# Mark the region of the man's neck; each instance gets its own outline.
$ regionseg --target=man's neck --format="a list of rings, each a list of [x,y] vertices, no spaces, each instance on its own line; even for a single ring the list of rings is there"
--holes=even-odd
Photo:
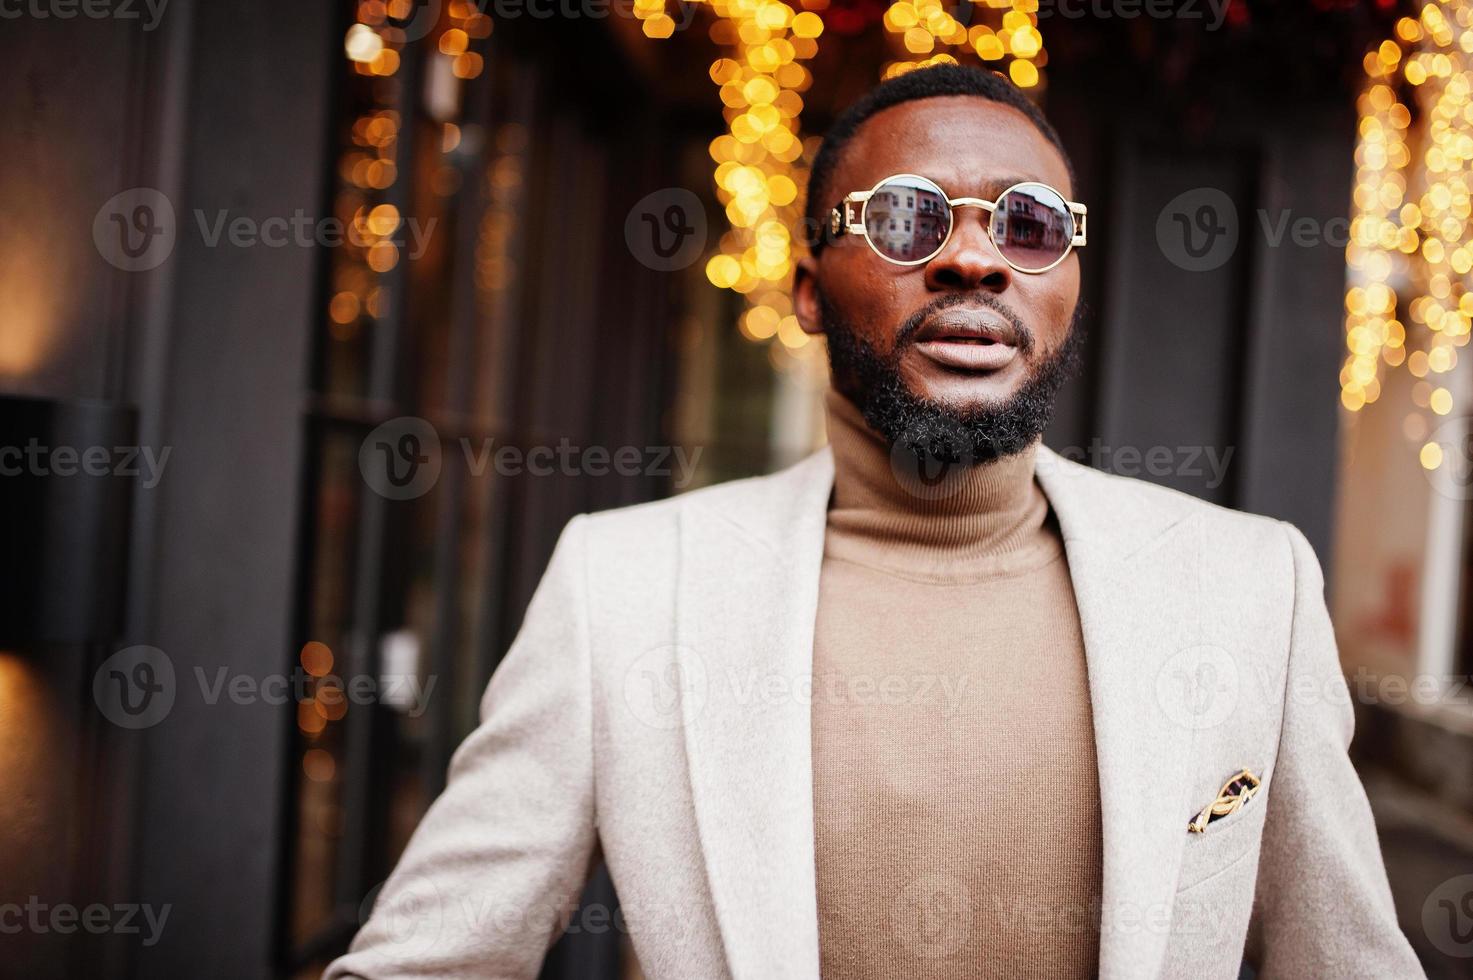
[[[893,451],[885,439],[866,424],[858,408],[846,397],[831,389],[826,395],[826,413],[835,466],[835,484],[829,519],[830,531],[846,539],[868,541],[901,558],[909,551],[928,565],[952,556],[963,561],[1015,551],[1035,542],[1049,507],[1034,479],[1034,449],[971,466],[923,467],[905,450]]]

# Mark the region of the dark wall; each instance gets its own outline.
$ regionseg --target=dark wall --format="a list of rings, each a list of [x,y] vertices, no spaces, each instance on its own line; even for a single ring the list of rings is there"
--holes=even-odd
[[[4,67],[4,126],[0,126],[0,239],[6,258],[0,265],[0,305],[5,310],[0,332],[0,391],[51,397],[116,398],[120,392],[121,313],[128,284],[98,253],[92,235],[94,216],[107,197],[130,186],[138,143],[141,73],[151,52],[158,50],[167,23],[147,33],[139,22],[84,18],[68,19],[24,17],[0,21],[0,62]]]
[[[146,65],[166,46],[167,23],[147,32],[139,21],[21,17],[0,24],[0,62],[5,71],[0,179],[0,310],[0,395],[127,403],[125,341],[134,283],[104,259],[93,241],[94,217],[108,197],[134,184]],[[68,976],[106,955],[113,940],[61,932],[51,926],[50,912],[60,905],[82,908],[92,901],[129,901],[125,867],[109,854],[127,854],[126,815],[131,799],[125,790],[133,756],[97,712],[90,698],[91,670],[103,651],[79,645],[57,646],[36,642],[0,654],[0,798],[6,805],[0,827],[0,903],[34,907],[41,926],[6,936],[0,973],[17,976]],[[22,560],[8,550],[16,540],[6,534],[6,562]]]
[[[146,904],[166,919],[157,937],[111,928],[99,937],[46,925],[6,937],[4,975],[269,976],[284,734],[279,707],[206,702],[193,671],[256,677],[281,670],[288,649],[297,494],[301,396],[316,283],[313,248],[211,245],[200,232],[195,210],[255,218],[321,213],[330,69],[340,48],[332,4],[269,2],[251,7],[172,0],[154,22],[143,4],[127,5],[142,19],[19,14],[0,25],[7,125],[0,128],[0,237],[8,256],[0,266],[0,393],[101,400],[139,408],[141,447],[169,454],[156,486],[135,485],[127,625],[113,642],[86,649],[24,649],[0,655],[0,777],[8,817],[0,834],[0,901],[63,906]],[[113,650],[138,643],[159,649],[173,674],[175,705],[156,725],[133,731],[110,723],[92,695],[92,670]],[[173,219],[155,206],[148,227],[173,241],[145,271],[130,271],[108,210],[127,221],[162,198],[173,207]],[[135,187],[148,190],[117,207],[108,200]]]
[[[1061,67],[1052,79],[1047,108],[1071,150],[1093,227],[1082,259],[1088,340],[1085,375],[1065,391],[1047,442],[1092,465],[1170,486],[1218,503],[1291,521],[1302,529],[1328,566],[1337,457],[1338,375],[1343,348],[1344,224],[1350,196],[1355,118],[1352,96],[1327,93],[1246,93],[1212,98],[1209,123],[1188,127],[1168,92],[1141,86],[1141,78],[1119,67],[1098,72]]]
[[[180,690],[170,717],[149,730],[138,786],[137,885],[141,900],[175,905],[166,939],[138,956],[138,976],[260,977],[271,971],[280,803],[286,777],[284,708],[254,695],[211,703],[205,685],[240,678],[257,683],[288,669],[290,651],[304,387],[311,329],[316,322],[318,248],[210,245],[196,216],[264,219],[325,213],[322,176],[328,165],[328,92],[338,49],[334,4],[281,3],[246,13],[234,6],[201,2],[195,9],[180,169],[181,232],[172,262],[174,283],[157,386],[139,393],[161,421],[157,438],[173,448],[174,465],[162,487],[155,523],[136,542],[150,571],[133,586],[150,601],[138,610],[139,635],[171,657]]]

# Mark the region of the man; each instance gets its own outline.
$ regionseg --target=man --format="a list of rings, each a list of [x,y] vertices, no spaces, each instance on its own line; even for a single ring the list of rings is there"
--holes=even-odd
[[[483,722],[455,755],[448,789],[426,816],[360,935],[328,976],[533,976],[600,851],[612,874],[644,975],[675,978],[1237,977],[1245,956],[1264,977],[1421,976],[1397,926],[1366,798],[1346,755],[1352,720],[1313,550],[1294,527],[1065,462],[1038,441],[1075,358],[1079,263],[1088,218],[1054,130],[1017,90],[990,73],[948,66],[887,81],[837,121],[813,165],[808,215],[827,232],[798,270],[794,300],[804,329],[828,338],[834,387],[828,398],[830,447],[785,472],[570,522],[483,705]]]

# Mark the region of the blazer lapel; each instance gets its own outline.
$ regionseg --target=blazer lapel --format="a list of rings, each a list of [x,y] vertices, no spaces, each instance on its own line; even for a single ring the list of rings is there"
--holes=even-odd
[[[737,978],[817,977],[819,969],[811,764],[811,678],[813,637],[832,462],[826,449],[786,472],[759,483],[761,493],[703,496],[682,513],[680,589],[677,613],[678,653],[685,676],[682,707],[686,748],[700,843],[718,923],[732,975]]]
[[[1211,667],[1211,655],[1200,645],[1202,587],[1198,520],[1166,506],[1146,506],[1137,493],[1126,494],[1101,476],[1040,446],[1037,463],[1038,478],[1060,523],[1084,638],[1098,762],[1102,813],[1103,885],[1099,971],[1102,978],[1153,976],[1159,972],[1169,937],[1170,915],[1191,806],[1185,774],[1191,753],[1193,724],[1201,715],[1198,670]]]
[[[701,849],[728,964],[734,978],[816,977],[819,969],[812,790],[810,702],[813,636],[828,498],[833,474],[831,454],[824,449],[792,469],[760,482],[760,493],[701,496],[682,513],[678,629],[684,735]],[[1184,508],[1145,504],[1141,496],[1039,445],[1037,476],[1060,523],[1084,637],[1099,770],[1103,847],[1103,903],[1099,971],[1102,979],[1154,975],[1163,960],[1191,802],[1185,774],[1191,751],[1195,688],[1180,681],[1196,670],[1202,593],[1199,526]]]

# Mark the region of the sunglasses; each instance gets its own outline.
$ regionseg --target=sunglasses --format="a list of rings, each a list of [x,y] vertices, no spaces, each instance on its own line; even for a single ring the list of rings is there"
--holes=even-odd
[[[1086,245],[1086,205],[1068,201],[1050,186],[1037,182],[1022,182],[1005,189],[995,201],[964,197],[951,199],[934,181],[918,175],[902,174],[885,178],[868,191],[849,193],[830,215],[830,230],[836,237],[846,233],[862,235],[873,251],[886,261],[903,266],[921,265],[933,259],[946,247],[955,225],[954,210],[960,207],[979,207],[989,212],[988,233],[1003,260],[1015,271],[1031,274],[1047,272],[1065,259],[1073,247]]]

